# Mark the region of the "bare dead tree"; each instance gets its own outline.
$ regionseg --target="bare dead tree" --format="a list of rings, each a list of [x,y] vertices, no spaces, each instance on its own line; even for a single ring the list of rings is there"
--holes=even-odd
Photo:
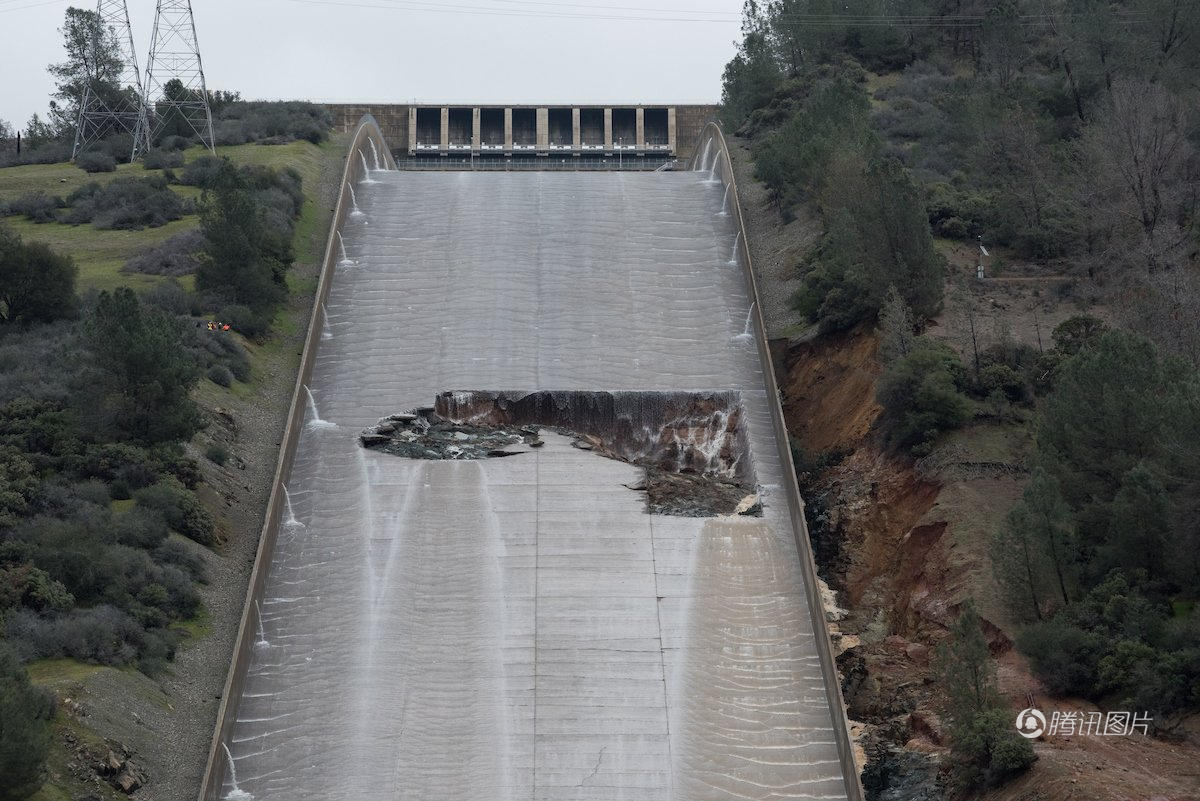
[[[1183,188],[1183,168],[1189,153],[1183,108],[1177,97],[1161,84],[1117,78],[1114,82],[1109,103],[1087,134],[1096,184],[1112,177],[1121,195],[1122,213],[1136,221],[1140,228],[1147,267],[1153,272],[1185,241],[1173,219]]]
[[[1126,325],[1151,339],[1166,351],[1182,357],[1200,369],[1200,272],[1193,266],[1161,271],[1152,275],[1145,276],[1121,295],[1118,309]]]
[[[1144,0],[1143,5],[1152,23],[1152,31],[1160,64],[1165,64],[1172,60],[1176,54],[1183,51],[1192,44],[1200,34],[1200,0]]]

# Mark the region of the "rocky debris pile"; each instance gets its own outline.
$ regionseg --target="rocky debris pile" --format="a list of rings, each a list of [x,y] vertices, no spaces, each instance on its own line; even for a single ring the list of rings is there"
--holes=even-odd
[[[755,481],[740,396],[733,392],[589,391],[540,391],[533,392],[453,391],[439,393],[434,400],[437,413],[447,419],[488,426],[536,426],[583,438],[614,458],[631,463],[657,466],[674,474],[691,471],[738,481],[751,486]]]
[[[627,487],[647,494],[647,513],[691,517],[709,517],[721,515],[762,516],[762,502],[753,487],[731,478],[700,472],[692,468],[669,469],[648,458],[631,458],[601,436],[554,426],[453,422],[441,416],[434,408],[424,407],[384,417],[358,436],[363,447],[406,458],[438,460],[472,460],[515,455],[524,451],[511,449],[516,446],[541,447],[540,431],[547,430],[571,438],[572,447],[644,467],[645,477]]]
[[[144,784],[144,778],[140,771],[128,757],[127,749],[121,749],[121,755],[110,749],[96,766],[96,772],[107,780],[111,786],[127,794],[132,794]]]
[[[377,424],[363,431],[358,438],[363,447],[407,458],[439,460],[471,460],[515,455],[521,451],[506,450],[516,445],[539,447],[543,444],[535,427],[489,427],[450,422],[441,417],[429,406],[407,412],[390,415],[379,420]]]
[[[647,512],[657,514],[687,517],[709,517],[721,515],[737,515],[762,517],[762,505],[759,496],[753,493],[753,489],[733,481],[691,472],[672,472],[648,465],[645,478],[635,484],[627,485],[630,489],[647,492]]]
[[[146,772],[133,762],[131,749],[115,741],[109,740],[102,744],[84,742],[67,730],[63,735],[66,746],[74,755],[67,761],[67,768],[75,780],[95,788],[98,794],[102,789],[104,783],[126,794],[133,794],[147,782]],[[102,796],[98,795],[84,795],[82,799],[94,798],[98,800]]]

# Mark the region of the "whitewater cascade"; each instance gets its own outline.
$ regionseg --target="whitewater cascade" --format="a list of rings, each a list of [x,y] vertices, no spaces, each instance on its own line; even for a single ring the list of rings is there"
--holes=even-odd
[[[780,799],[837,799],[846,797],[813,628],[767,395],[745,275],[727,264],[740,247],[734,214],[717,215],[716,145],[708,144],[695,172],[372,171],[373,183],[354,186],[371,218],[343,224],[336,254],[355,268],[334,270],[325,302],[311,370],[300,389],[304,423],[284,480],[279,534],[263,579],[257,625],[247,622],[251,646],[230,723],[222,797],[274,801],[436,799],[440,801]],[[746,453],[762,516],[686,517],[648,514],[643,468],[587,449],[588,444],[543,427],[539,447],[514,446],[517,455],[468,461],[408,458],[362,449],[358,434],[391,414],[434,405],[442,392],[583,392],[605,404],[601,391],[677,398],[703,389],[731,399],[701,417],[662,416],[648,438],[683,468],[744,469],[731,455]]]

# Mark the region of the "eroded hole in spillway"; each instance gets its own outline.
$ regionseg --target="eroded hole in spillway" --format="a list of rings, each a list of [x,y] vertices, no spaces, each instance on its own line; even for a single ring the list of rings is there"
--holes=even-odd
[[[546,430],[572,437],[574,446],[644,468],[643,480],[625,486],[646,493],[649,513],[685,516],[732,514],[761,515],[743,408],[737,392],[457,391],[439,393],[433,406],[389,415],[359,435],[362,446],[402,457],[418,459],[478,459],[514,456],[543,446],[542,432]]]

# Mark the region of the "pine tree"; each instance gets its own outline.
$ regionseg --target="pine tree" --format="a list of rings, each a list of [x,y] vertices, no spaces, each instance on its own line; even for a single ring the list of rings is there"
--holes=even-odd
[[[45,322],[73,316],[76,312],[77,302],[75,287],[77,269],[72,259],[54,252],[42,242],[24,243],[18,236],[0,227],[0,322]]]
[[[935,664],[943,694],[942,713],[947,718],[952,750],[956,758],[955,771],[960,784],[975,788],[994,785],[1027,768],[1035,759],[1031,745],[1015,731],[1011,714],[997,690],[995,673],[979,618],[972,603],[968,599],[959,618],[951,627],[950,636],[938,646]]]
[[[913,350],[916,338],[912,312],[894,285],[889,288],[879,315],[879,359],[884,364],[889,364],[910,354]]]
[[[60,30],[67,59],[61,63],[50,65],[47,70],[56,78],[56,90],[50,113],[51,122],[58,136],[67,135],[76,126],[85,90],[90,82],[94,91],[99,93],[112,108],[116,106],[118,97],[122,91],[119,81],[123,66],[115,33],[105,25],[96,11],[71,7],[66,10],[63,26]]]
[[[200,422],[199,413],[189,393],[200,374],[200,367],[183,346],[179,321],[141,304],[131,289],[121,288],[112,293],[102,292],[94,310],[84,325],[85,339],[93,361],[93,373],[87,379],[100,396],[98,407],[103,416],[101,423],[138,442],[149,444],[187,439],[197,430]]]
[[[286,296],[286,285],[283,279],[286,269],[265,233],[261,211],[248,181],[232,163],[224,158],[206,192],[201,213],[201,228],[205,236],[206,244],[196,276],[197,289],[242,305],[261,316],[272,316],[274,307]]]
[[[0,640],[0,778],[0,801],[20,801],[32,795],[42,785],[43,765],[50,746],[50,728],[48,723],[53,711],[53,702],[47,693],[31,685],[27,674],[11,650]]]

